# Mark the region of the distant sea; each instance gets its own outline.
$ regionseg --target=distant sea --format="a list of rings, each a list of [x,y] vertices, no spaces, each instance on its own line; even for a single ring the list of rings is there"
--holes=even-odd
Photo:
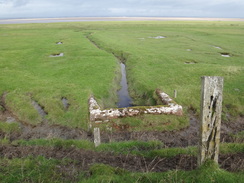
[[[66,17],[64,18],[32,18],[6,19],[0,19],[0,24],[14,24],[33,23],[46,23],[65,22],[75,22],[94,21],[182,21],[180,20],[187,21],[193,21],[195,20],[200,21],[198,20],[207,21],[244,21],[244,18],[210,18],[190,17]]]

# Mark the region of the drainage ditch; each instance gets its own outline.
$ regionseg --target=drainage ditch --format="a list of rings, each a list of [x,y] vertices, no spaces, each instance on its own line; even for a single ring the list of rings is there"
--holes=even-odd
[[[127,82],[125,64],[121,62],[120,64],[121,68],[121,73],[122,75],[120,83],[121,88],[117,93],[119,100],[117,104],[118,108],[131,107],[132,105],[132,99],[129,94],[128,90],[128,86]]]
[[[129,94],[128,90],[128,86],[126,74],[126,66],[123,62],[127,59],[123,58],[121,58],[117,56],[113,53],[108,52],[109,53],[114,55],[114,57],[116,57],[120,63],[121,71],[121,75],[120,88],[117,92],[118,100],[117,106],[118,108],[131,107],[133,101]],[[106,51],[107,53],[107,51],[101,48],[93,41],[88,37],[90,36],[86,36],[86,37],[93,45],[99,49]]]

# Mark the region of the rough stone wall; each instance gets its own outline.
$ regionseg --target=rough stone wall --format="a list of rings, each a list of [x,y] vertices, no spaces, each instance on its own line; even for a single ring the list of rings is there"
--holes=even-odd
[[[114,108],[106,109],[102,110],[93,96],[92,95],[89,99],[89,103],[90,121],[95,122],[100,122],[107,121],[111,119],[124,117],[141,115],[142,114],[168,114],[177,115],[179,116],[183,114],[182,106],[177,104],[165,93],[160,91],[161,90],[156,90],[156,92],[160,99],[164,105],[154,106],[141,106],[137,107],[119,108]]]

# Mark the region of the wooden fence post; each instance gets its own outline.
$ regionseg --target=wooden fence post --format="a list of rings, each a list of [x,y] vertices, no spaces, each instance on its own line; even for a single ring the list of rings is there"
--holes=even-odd
[[[94,130],[94,141],[95,147],[99,146],[101,143],[100,132],[100,128],[95,127]]]
[[[174,90],[174,98],[177,98],[177,90]]]
[[[199,151],[198,160],[198,164],[199,166],[204,163],[207,159],[211,159],[218,163],[219,148],[220,140],[220,127],[221,123],[222,101],[223,81],[223,77],[209,76],[205,76],[203,77],[202,78],[202,86],[201,97],[202,95],[201,104],[201,113],[200,136]]]

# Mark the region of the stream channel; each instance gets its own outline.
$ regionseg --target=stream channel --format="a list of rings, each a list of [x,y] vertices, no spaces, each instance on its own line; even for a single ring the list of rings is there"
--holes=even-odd
[[[93,41],[88,37],[90,36],[86,36],[87,39],[97,48],[105,51],[111,54],[113,54],[114,57],[117,58],[118,62],[120,62],[121,71],[121,75],[120,88],[117,92],[118,100],[117,106],[118,108],[122,108],[131,107],[132,105],[132,99],[129,94],[128,89],[128,87],[126,75],[126,67],[124,63],[120,60],[120,58],[113,53],[111,53],[101,48]]]
[[[129,94],[128,90],[128,86],[127,82],[126,73],[125,64],[121,62],[120,64],[121,68],[121,73],[122,75],[120,83],[120,89],[117,93],[118,97],[119,100],[117,104],[118,108],[121,108],[128,107],[132,106],[132,99]]]

